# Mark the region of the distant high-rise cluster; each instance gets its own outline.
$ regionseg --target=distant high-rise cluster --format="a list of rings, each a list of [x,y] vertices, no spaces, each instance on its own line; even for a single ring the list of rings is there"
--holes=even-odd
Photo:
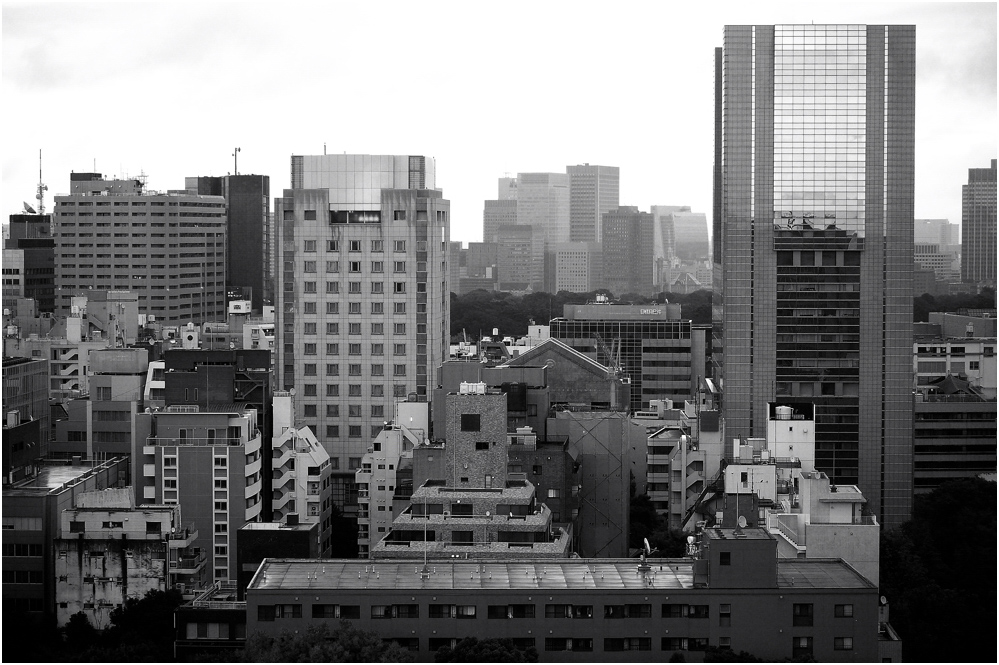
[[[585,292],[605,288],[622,295],[626,293],[649,295],[674,288],[689,290],[709,287],[710,268],[706,217],[683,206],[653,206],[651,215],[633,206],[619,206],[620,174],[619,167],[584,164],[566,166],[566,173],[525,173],[499,178],[497,198],[483,202],[483,243],[470,243],[453,289],[462,293],[477,289],[518,291]],[[680,228],[679,248],[674,227]]]
[[[997,245],[997,177],[996,160],[992,159],[990,168],[969,168],[968,184],[962,187],[962,277],[965,282],[970,282],[994,287],[996,283]]]

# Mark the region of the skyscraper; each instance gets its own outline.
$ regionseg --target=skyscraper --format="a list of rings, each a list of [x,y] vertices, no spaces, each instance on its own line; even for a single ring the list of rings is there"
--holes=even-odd
[[[412,395],[425,400],[435,370],[449,355],[449,203],[436,188],[434,161],[420,156],[320,155],[292,156],[291,189],[275,200],[275,244],[278,254],[275,296],[278,386],[295,390],[295,424],[308,425],[331,456],[333,501],[342,507],[356,506],[354,474],[369,446],[393,411],[394,400]]]
[[[649,295],[654,293],[654,229],[653,216],[633,206],[621,206],[602,216],[603,286],[619,297],[627,293]]]
[[[816,466],[839,483],[858,484],[884,525],[895,525],[909,518],[912,492],[912,413],[911,380],[915,61],[915,26],[853,25],[726,26],[723,47],[716,50],[716,82],[715,255],[715,316],[713,357],[722,387],[726,440],[766,436],[767,402],[815,404]]]
[[[968,184],[962,187],[962,281],[995,286],[996,280],[997,208],[997,175],[996,160],[992,159],[990,168],[969,168]]]
[[[566,168],[570,181],[570,240],[574,242],[600,242],[602,235],[602,215],[616,209],[619,204],[619,192],[620,176],[619,167],[592,165],[571,165]]]

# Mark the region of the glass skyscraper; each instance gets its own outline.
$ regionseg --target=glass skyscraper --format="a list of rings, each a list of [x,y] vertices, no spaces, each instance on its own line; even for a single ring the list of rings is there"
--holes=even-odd
[[[768,402],[815,404],[816,465],[837,483],[858,484],[883,524],[894,525],[909,518],[912,490],[912,417],[911,370],[914,167],[915,26],[811,25],[726,26],[723,47],[716,50],[715,255],[714,363],[722,389],[726,441],[766,436]]]

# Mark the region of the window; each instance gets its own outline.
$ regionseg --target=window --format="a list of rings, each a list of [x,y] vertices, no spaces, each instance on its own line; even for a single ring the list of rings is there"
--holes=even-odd
[[[384,335],[384,323],[371,323],[371,335],[373,336],[380,335]]]
[[[309,261],[305,261],[303,271],[306,273],[316,273],[316,260],[311,260]]]
[[[326,281],[326,294],[339,294],[339,282],[333,281]]]
[[[407,392],[406,385],[402,384],[393,384],[393,397],[407,397]]]
[[[406,364],[393,364],[393,376],[406,376]]]
[[[304,396],[317,396],[317,384],[304,384]]]
[[[384,303],[379,301],[374,301],[376,302],[371,302],[371,314],[380,315],[384,313]]]
[[[461,414],[461,431],[480,431],[480,414]]]
[[[371,273],[384,273],[384,261],[371,261]]]
[[[709,618],[709,605],[689,605],[688,617],[694,619],[705,619]]]
[[[304,240],[303,247],[303,252],[311,252],[313,253],[317,251],[316,246],[316,240]]]
[[[406,252],[406,240],[395,240],[393,243],[394,252]]]
[[[662,604],[662,618],[679,618],[686,617],[688,613],[688,605],[684,604]]]
[[[361,384],[348,384],[348,395],[352,397],[357,397],[361,396],[361,388],[362,388]]]
[[[348,281],[348,294],[361,294],[361,282],[357,281]],[[359,311],[355,312],[353,311],[350,313],[360,313]]]
[[[394,261],[394,273],[406,273],[406,261]]]
[[[359,469],[361,465],[361,457],[348,457],[348,470],[354,470]]]
[[[631,618],[651,618],[651,604],[627,604],[625,605],[604,605],[604,618],[608,619]]]
[[[339,438],[339,425],[326,425],[326,436],[329,438]],[[334,458],[334,461],[338,461],[338,459]]]
[[[793,604],[793,626],[813,626],[813,604]]]
[[[804,658],[812,656],[813,648],[813,641],[811,637],[807,636],[803,637],[792,637],[792,658]]]
[[[834,650],[853,650],[853,637],[834,637]]]
[[[371,417],[376,418],[380,418],[384,417],[384,405],[371,405]]]
[[[360,376],[362,373],[361,364],[348,364],[348,376]]]
[[[349,261],[349,272],[354,273],[361,273],[361,261]]]
[[[359,425],[350,425],[348,428],[348,438],[362,438],[362,427]]]
[[[309,335],[317,335],[317,324],[314,322],[306,322],[304,325],[304,334]],[[314,310],[314,302],[313,305]],[[313,364],[313,368],[315,367]]]
[[[348,405],[348,417],[362,417],[362,405]]]
[[[399,356],[406,356],[406,344],[393,344],[393,351],[394,355]]]
[[[406,314],[406,302],[395,302],[393,310],[395,314]]]
[[[572,618],[573,613],[573,609],[572,605],[558,604],[546,604],[545,609],[545,617],[549,619],[556,618]]]
[[[371,389],[371,397],[384,397],[384,384],[372,384]]]
[[[378,343],[373,343],[371,346],[371,356],[380,356],[384,355],[384,344]]]
[[[316,355],[317,351],[317,345],[314,343],[306,343],[303,348],[305,355]]]
[[[326,322],[326,335],[339,335],[339,323],[335,322]]]
[[[383,248],[384,244],[383,240],[371,240],[371,252],[384,252]]]
[[[371,282],[371,294],[380,294],[384,293],[384,283],[379,281],[380,282]]]
[[[402,294],[406,293],[406,282],[393,282],[393,292],[396,294]]]
[[[604,651],[612,652],[627,651],[651,651],[651,638],[635,638],[604,638]]]
[[[724,551],[719,553],[719,564],[725,566],[731,565],[731,552],[726,552]]]
[[[327,343],[326,348],[326,355],[330,355],[334,356],[339,355],[339,343]]]
[[[327,252],[339,252],[339,240],[327,240]]]
[[[358,323],[348,323],[348,335],[361,335],[361,323],[357,322]],[[358,354],[360,353],[358,350]]]
[[[370,370],[372,376],[384,376],[384,365],[380,364],[372,364]]]
[[[361,302],[348,302],[348,313],[352,315],[361,314]]]
[[[313,404],[305,404],[304,407],[304,417],[308,418],[312,418],[316,417],[317,413],[317,405]]]
[[[561,489],[548,488],[547,495],[549,499],[556,499],[561,497]]]
[[[731,626],[731,604],[719,604],[719,626],[724,627]]]
[[[339,405],[330,404],[326,406],[326,416],[330,418],[338,418],[340,414],[339,409]]]
[[[326,261],[326,273],[340,273],[340,262],[337,260]]]
[[[838,604],[834,606],[834,616],[838,618],[852,618],[854,615],[853,604]]]
[[[303,289],[305,293],[316,293],[316,281],[305,281],[303,284]]]
[[[475,444],[475,450],[480,451],[489,451],[489,442],[483,441],[477,441]]]
[[[402,335],[402,336],[406,335],[406,323],[395,323],[393,328],[395,335]]]

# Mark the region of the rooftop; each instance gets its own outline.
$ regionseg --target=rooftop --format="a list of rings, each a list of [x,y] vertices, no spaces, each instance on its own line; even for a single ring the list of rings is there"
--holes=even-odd
[[[481,561],[469,559],[428,563],[429,575],[422,576],[423,559],[371,561],[359,560],[332,560],[267,559],[262,562],[248,588],[256,590],[323,590],[420,589],[431,588],[473,590],[544,589],[582,589],[605,590],[634,589],[694,589],[693,561],[687,559],[650,559],[648,579],[639,572],[639,559],[572,559]],[[872,584],[847,564],[838,559],[779,559],[777,588],[872,588]]]

